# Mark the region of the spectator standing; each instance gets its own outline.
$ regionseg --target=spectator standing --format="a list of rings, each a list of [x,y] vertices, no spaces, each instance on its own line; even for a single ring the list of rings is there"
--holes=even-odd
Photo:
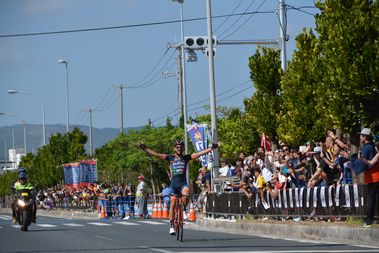
[[[129,210],[128,211],[128,212],[126,211],[126,215],[124,219],[128,219],[133,218],[135,214],[135,210],[134,209],[136,196],[135,195],[135,187],[130,184],[132,183],[129,183],[125,188],[124,194],[126,202],[125,206],[125,210]]]
[[[208,193],[210,193],[211,189],[211,175],[210,171],[208,171],[207,167],[204,166],[199,169],[199,185],[201,189],[201,193],[199,194],[198,205],[199,211],[200,209],[201,217],[204,218],[205,216],[205,208],[206,206]]]
[[[163,182],[165,183],[162,183],[162,190],[161,195],[163,203],[166,207],[169,207],[170,205],[171,192],[171,188],[169,187],[167,183]]]
[[[364,179],[367,186],[367,199],[366,204],[367,204],[365,212],[364,227],[369,228],[373,226],[373,220],[375,212],[376,200],[379,194],[379,164],[377,163],[373,165],[369,165],[363,162],[373,160],[377,153],[377,152],[372,141],[371,130],[370,128],[363,128],[360,133],[360,142],[362,145],[361,151],[359,157],[354,153],[351,157],[351,166],[356,175],[364,172]]]
[[[139,183],[136,190],[136,201],[138,208],[138,214],[137,214],[141,219],[146,218],[147,218],[148,214],[147,206],[146,191],[146,185],[144,181],[145,177],[141,175],[137,177]]]

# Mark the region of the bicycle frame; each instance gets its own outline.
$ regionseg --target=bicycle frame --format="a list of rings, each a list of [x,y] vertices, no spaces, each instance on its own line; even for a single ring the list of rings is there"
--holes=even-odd
[[[174,222],[174,227],[176,232],[177,240],[183,241],[183,215],[184,207],[183,198],[182,196],[178,196],[175,201],[174,210],[175,215]]]

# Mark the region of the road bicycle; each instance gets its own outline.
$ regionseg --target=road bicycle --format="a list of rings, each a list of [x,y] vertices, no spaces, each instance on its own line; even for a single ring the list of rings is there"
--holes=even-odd
[[[183,220],[184,204],[182,195],[179,196],[178,195],[175,201],[174,208],[175,215],[174,222],[174,226],[178,242],[179,240],[182,241],[183,241]]]

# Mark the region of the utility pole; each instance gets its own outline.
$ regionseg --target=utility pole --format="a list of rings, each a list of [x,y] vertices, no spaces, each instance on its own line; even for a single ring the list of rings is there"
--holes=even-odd
[[[279,0],[279,15],[280,29],[280,33],[281,53],[281,66],[283,71],[286,71],[287,64],[286,55],[286,50],[287,32],[286,34],[287,26],[286,9],[285,0]]]
[[[178,73],[177,77],[179,82],[179,89],[180,107],[181,115],[184,119],[184,104],[183,97],[183,77],[182,52],[182,48],[180,45],[178,48],[177,46],[178,52]],[[185,122],[185,119],[184,120]]]
[[[216,106],[215,83],[214,65],[213,34],[212,30],[211,9],[211,0],[206,0],[207,18],[208,42],[208,50],[209,54],[208,58],[209,68],[209,74],[210,96],[211,120],[211,127],[212,141],[217,143],[218,139],[217,127]],[[218,170],[219,166],[219,157],[218,148],[213,151],[213,170],[212,177],[214,176],[217,178],[219,174]],[[210,183],[212,184],[213,179]],[[210,186],[213,187],[213,185]]]
[[[115,87],[120,89],[120,110],[121,116],[120,114],[121,124],[120,132],[123,133],[124,131],[123,113],[123,89],[127,87],[123,84],[120,84],[122,85]]]
[[[92,113],[93,111],[90,107],[88,110],[84,110],[89,112],[89,154],[92,159],[93,153],[93,149],[92,132]]]

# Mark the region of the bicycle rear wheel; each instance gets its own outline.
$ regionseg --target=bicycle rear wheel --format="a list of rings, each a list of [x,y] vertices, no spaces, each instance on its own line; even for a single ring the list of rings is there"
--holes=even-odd
[[[178,205],[177,212],[177,225],[176,230],[177,240],[183,241],[183,215],[184,207],[183,203],[179,203]]]

